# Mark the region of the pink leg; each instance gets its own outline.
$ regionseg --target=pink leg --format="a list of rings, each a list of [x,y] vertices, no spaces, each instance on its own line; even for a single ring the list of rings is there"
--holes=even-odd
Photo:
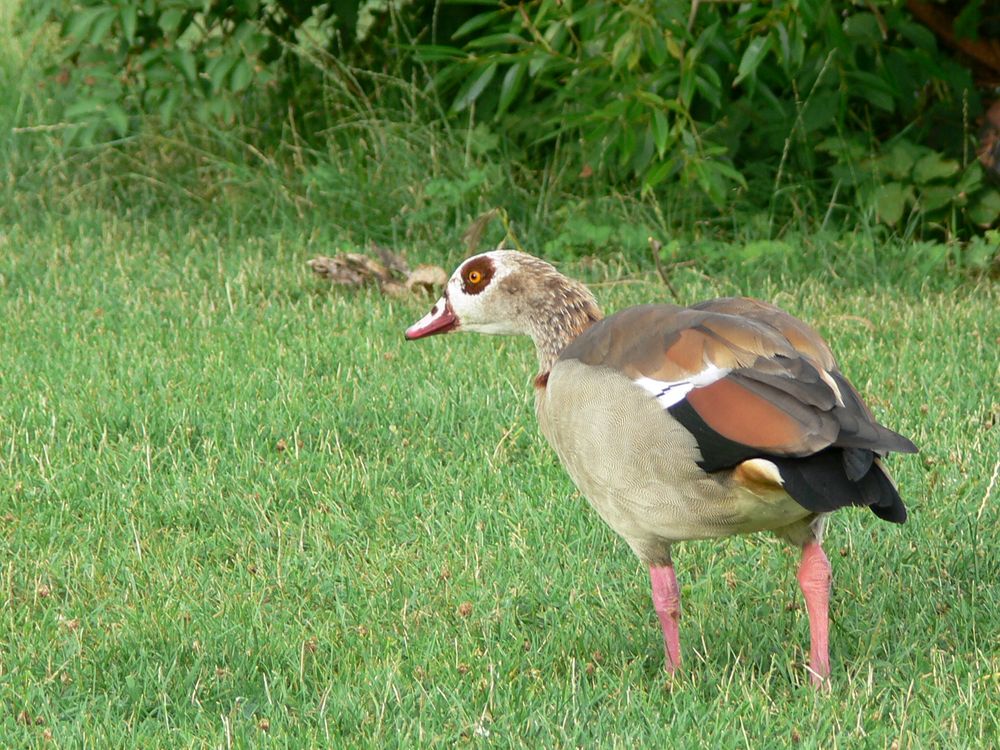
[[[672,673],[680,666],[681,660],[679,639],[680,593],[674,570],[673,565],[657,566],[651,565],[649,569],[652,586],[653,603],[661,624],[666,652],[666,670]]]
[[[823,685],[830,673],[828,648],[829,608],[829,598],[831,582],[831,569],[830,564],[818,542],[812,541],[805,544],[797,577],[806,602],[810,628],[810,667],[813,685],[818,686]]]

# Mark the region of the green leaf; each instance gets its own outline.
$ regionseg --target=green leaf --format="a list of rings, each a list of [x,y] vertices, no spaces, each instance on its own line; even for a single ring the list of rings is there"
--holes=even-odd
[[[101,7],[88,7],[71,14],[66,22],[65,27],[63,32],[63,36],[73,38],[79,45],[89,34],[92,26],[97,18],[103,13],[105,9]]]
[[[877,45],[883,43],[883,35],[878,20],[874,14],[869,12],[860,12],[847,17],[843,23],[843,30],[848,37],[858,41],[865,41]]]
[[[461,25],[452,35],[451,39],[459,39],[491,23],[505,14],[505,11],[499,10],[479,14],[471,18]]]
[[[561,50],[563,45],[568,37],[565,23],[562,21],[557,21],[548,26],[543,36],[550,47],[557,52]]]
[[[227,124],[232,124],[236,114],[232,100],[228,97],[219,97],[214,100],[212,108],[216,117]]]
[[[463,53],[461,49],[456,47],[443,45],[421,45],[415,48],[418,59],[428,62],[435,62],[445,60],[451,61],[463,58]]]
[[[630,64],[636,41],[634,35],[630,32],[626,32],[619,37],[614,46],[612,51],[611,60],[612,69],[618,71],[627,65],[631,68]]]
[[[116,104],[109,104],[105,110],[105,115],[108,121],[119,136],[124,136],[128,131],[128,117],[123,108]]]
[[[237,26],[233,31],[230,37],[232,41],[239,45],[249,44],[257,29],[256,24],[250,21],[244,21]]]
[[[823,90],[815,93],[808,99],[802,113],[802,123],[806,133],[829,128],[835,121],[840,108],[840,92],[836,90]]]
[[[733,86],[737,85],[754,73],[771,48],[772,42],[772,37],[768,36],[759,36],[752,39],[745,50],[738,67],[738,74],[733,82]]]
[[[511,46],[523,46],[528,43],[521,36],[507,32],[475,38],[466,43],[466,49],[501,48],[505,48]]]
[[[221,91],[223,83],[233,66],[237,61],[238,52],[231,51],[227,54],[224,54],[211,60],[206,67],[205,71],[209,79],[213,93],[217,93]]]
[[[183,49],[178,49],[174,51],[172,59],[174,63],[183,73],[188,82],[192,84],[196,83],[197,79],[197,69],[195,56],[189,50]]]
[[[663,31],[658,28],[652,28],[647,30],[645,47],[651,61],[656,68],[661,68],[666,64],[668,57],[668,52]]]
[[[102,107],[103,103],[100,99],[92,97],[77,98],[72,104],[68,105],[64,113],[66,119],[71,121],[80,119],[99,111]]]
[[[983,236],[973,238],[968,244],[962,258],[965,265],[975,269],[985,269],[995,262],[1000,262],[1000,231],[994,230],[987,230]]]
[[[799,51],[802,47],[794,47],[790,44],[789,33],[786,24],[780,21],[775,24],[774,28],[778,39],[778,56],[783,69],[787,72],[802,64],[800,59],[794,55]]]
[[[993,189],[989,189],[979,196],[976,201],[972,204],[968,210],[968,215],[971,221],[980,226],[985,227],[990,227],[996,225],[1000,216],[1000,191]]]
[[[157,110],[158,114],[161,119],[164,126],[169,126],[172,121],[175,110],[180,98],[180,89],[176,87],[172,87],[167,90]]]
[[[121,7],[120,14],[123,32],[127,41],[131,44],[134,42],[137,25],[138,8],[134,5],[126,5]]]
[[[830,154],[836,158],[839,162],[851,162],[860,160],[865,154],[866,150],[863,144],[853,139],[837,136],[825,139],[815,146],[817,151],[825,152]]]
[[[617,135],[612,142],[617,141],[617,145],[619,150],[619,166],[623,167],[630,162],[635,152],[636,146],[636,133],[634,128],[629,127],[625,127],[618,130]],[[631,122],[631,118],[626,115],[625,122]]]
[[[728,163],[724,161],[712,161],[713,169],[721,175],[732,182],[744,188],[748,187],[747,186],[746,180],[740,172]]]
[[[654,108],[658,108],[666,106],[668,100],[653,92],[641,89],[639,89],[634,92],[635,97],[637,100]]]
[[[103,42],[114,22],[119,15],[115,8],[105,8],[101,15],[96,18],[91,28],[88,41],[91,46],[96,46]]]
[[[520,91],[522,87],[526,72],[526,65],[520,61],[510,66],[506,72],[502,81],[498,105],[497,106],[497,116],[504,114],[514,99]]]
[[[924,155],[925,150],[921,147],[904,140],[899,140],[889,150],[878,159],[878,166],[894,179],[901,180],[908,178],[916,163]]]
[[[705,27],[699,35],[689,53],[689,59],[694,60],[699,57],[704,50],[714,47],[720,39],[721,20],[717,20]],[[726,43],[723,36],[723,43]]]
[[[531,60],[529,64],[529,77],[535,78],[551,63],[551,56],[547,54],[536,54]]]
[[[166,36],[171,37],[175,36],[178,28],[184,17],[185,11],[179,8],[168,8],[161,13],[158,21],[158,25]]]
[[[253,77],[253,68],[249,61],[244,57],[237,62],[232,71],[230,77],[230,90],[234,92],[240,92],[247,88]]]
[[[696,75],[695,84],[697,90],[713,107],[717,109],[721,108],[721,97],[722,87],[721,80],[714,68],[706,64],[699,64],[698,69],[700,75]]]
[[[949,204],[956,198],[956,191],[954,187],[949,185],[933,185],[922,188],[919,193],[918,206],[922,212],[932,212]]]
[[[983,0],[968,0],[963,8],[955,18],[953,28],[956,36],[960,38],[973,39],[978,38],[978,33],[979,27],[982,22],[982,10]]]
[[[634,175],[638,177],[645,173],[655,154],[655,147],[650,129],[648,128],[641,132],[637,142],[637,147],[631,163],[631,169]]]
[[[660,109],[653,110],[652,124],[652,128],[654,143],[660,158],[664,156],[667,147],[669,135],[669,125],[667,117],[664,111]]]
[[[982,166],[978,160],[973,160],[961,176],[956,186],[956,191],[961,194],[966,193],[971,193],[977,190],[982,183],[983,173]]]
[[[667,51],[670,56],[679,61],[683,60],[684,56],[684,48],[676,39],[673,35],[668,34],[665,40]]]
[[[179,86],[179,82],[176,69],[166,64],[161,60],[144,67],[144,73],[146,80],[149,85],[158,87]]]
[[[919,184],[925,184],[935,179],[952,176],[960,169],[958,161],[943,158],[941,154],[936,152],[931,152],[919,159],[913,168],[913,178]]]
[[[144,68],[148,68],[153,63],[161,59],[164,54],[164,47],[156,47],[143,51],[137,58],[139,64]]]
[[[887,82],[882,78],[870,73],[855,70],[848,72],[845,76],[852,85],[851,93],[855,92],[878,108],[891,113],[895,111],[895,103],[892,90]]]
[[[901,183],[892,182],[877,186],[875,193],[875,205],[880,220],[884,223],[891,225],[897,224],[902,217],[906,204],[908,191]]]
[[[678,93],[681,103],[686,110],[690,108],[696,84],[696,75],[692,66],[684,65],[681,75]]]
[[[657,164],[647,171],[643,180],[643,192],[651,190],[664,180],[674,171],[676,164],[673,159],[668,159]]]
[[[475,102],[492,80],[496,73],[498,65],[495,61],[468,79],[459,92],[451,107],[452,112],[461,112],[467,108]]]
[[[85,146],[90,146],[95,142],[97,133],[102,125],[102,121],[96,119],[92,119],[76,129],[73,135],[72,140]]]
[[[726,202],[726,192],[727,182],[716,168],[716,163],[704,160],[698,160],[691,165],[697,184],[718,209],[722,209]]]
[[[935,52],[937,47],[935,35],[928,29],[922,25],[912,21],[904,20],[897,23],[894,28],[902,37],[921,50],[931,53]]]
[[[482,156],[494,151],[498,148],[500,141],[499,135],[493,133],[485,123],[480,122],[469,132],[467,140],[470,149],[474,154]]]

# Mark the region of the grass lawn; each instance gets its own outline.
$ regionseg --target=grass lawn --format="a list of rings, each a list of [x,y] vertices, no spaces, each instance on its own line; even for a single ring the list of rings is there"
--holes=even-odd
[[[0,232],[0,745],[11,747],[450,746],[985,747],[997,741],[1000,686],[998,505],[1000,294],[986,283],[947,294],[890,287],[863,289],[821,279],[784,283],[710,279],[686,268],[674,282],[685,299],[752,292],[815,322],[881,420],[915,440],[922,453],[890,460],[912,517],[904,527],[889,526],[862,509],[838,513],[825,544],[834,566],[831,693],[816,694],[807,681],[808,628],[795,577],[796,553],[765,536],[679,545],[675,558],[683,593],[684,674],[668,679],[645,571],[575,491],[536,429],[530,396],[535,359],[529,340],[457,336],[406,344],[401,330],[426,311],[429,300],[385,300],[373,292],[336,292],[311,277],[304,261],[331,248],[313,247],[296,231],[239,238],[182,217],[134,220],[95,211],[7,225]],[[567,267],[591,280],[606,310],[669,296],[652,276],[610,280],[600,270]]]

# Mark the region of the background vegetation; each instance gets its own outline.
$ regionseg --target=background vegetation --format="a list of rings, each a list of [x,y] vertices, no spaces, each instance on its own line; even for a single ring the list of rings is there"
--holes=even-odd
[[[194,192],[201,193],[206,171],[234,168],[233,161],[281,180],[270,210],[302,211],[336,195],[358,167],[390,185],[400,149],[408,169],[415,157],[427,160],[424,184],[402,189],[390,215],[349,216],[361,237],[380,238],[408,229],[410,210],[417,225],[440,206],[457,226],[501,201],[520,226],[547,225],[553,253],[648,255],[648,234],[738,236],[740,224],[769,239],[833,227],[867,225],[885,236],[953,243],[938,264],[983,271],[992,257],[977,244],[963,250],[1000,218],[1000,193],[975,157],[985,91],[1000,78],[996,69],[976,86],[971,69],[895,0],[865,3],[813,0],[774,3],[570,2],[550,0],[516,5],[457,2],[367,2],[160,0],[47,0],[26,6],[18,18],[19,37],[41,56],[45,78],[18,81],[17,126],[52,128],[17,139],[28,145],[20,170],[35,162],[33,148],[56,148],[73,160],[76,179],[87,179],[94,154],[143,163],[162,180],[196,175]],[[960,40],[996,38],[1000,20],[979,0],[955,3],[954,33]],[[621,214],[604,197],[617,191],[633,208],[615,219],[592,221],[603,213]],[[117,183],[134,170],[115,169],[98,175]],[[223,183],[245,192],[246,174]]]
[[[441,4],[345,4],[217,2],[18,3],[0,2],[0,473],[0,745],[15,747],[480,746],[674,745],[984,747],[997,735],[997,519],[1000,297],[991,269],[1000,237],[973,214],[991,190],[986,176],[929,210],[925,191],[970,179],[978,98],[935,41],[922,47],[900,30],[912,20],[888,4],[809,6],[704,5],[676,19],[645,3],[606,4],[603,21],[568,3],[505,8]],[[533,359],[527,341],[449,337],[405,345],[401,332],[430,301],[331,288],[306,269],[307,258],[378,244],[450,268],[469,252],[463,237],[472,217],[503,205],[522,244],[591,283],[607,310],[649,300],[752,293],[817,323],[880,418],[917,441],[922,454],[892,460],[912,520],[892,529],[861,512],[838,515],[826,543],[835,567],[832,691],[817,696],[805,683],[807,627],[794,576],[794,554],[763,537],[685,545],[677,554],[684,599],[685,674],[668,680],[643,570],[585,505],[537,434],[529,398]],[[850,75],[887,76],[889,55],[924,55],[929,84],[918,102],[890,88],[878,107]],[[662,66],[643,40],[654,22],[674,36]],[[868,13],[885,40],[847,48],[863,31]],[[990,29],[984,4],[968,3],[967,25]],[[601,110],[620,92],[634,126]],[[885,215],[894,190],[903,194],[898,220]],[[810,11],[826,25],[805,33]],[[837,51],[815,59],[821,38]],[[481,245],[501,240],[490,226]]]

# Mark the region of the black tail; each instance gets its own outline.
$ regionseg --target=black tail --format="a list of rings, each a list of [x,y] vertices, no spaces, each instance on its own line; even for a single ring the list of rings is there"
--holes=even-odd
[[[829,512],[846,506],[867,506],[881,519],[895,523],[905,523],[907,512],[896,488],[874,453],[860,449],[829,448],[814,455],[800,458],[767,457],[777,466],[786,491],[802,506],[813,512]]]

